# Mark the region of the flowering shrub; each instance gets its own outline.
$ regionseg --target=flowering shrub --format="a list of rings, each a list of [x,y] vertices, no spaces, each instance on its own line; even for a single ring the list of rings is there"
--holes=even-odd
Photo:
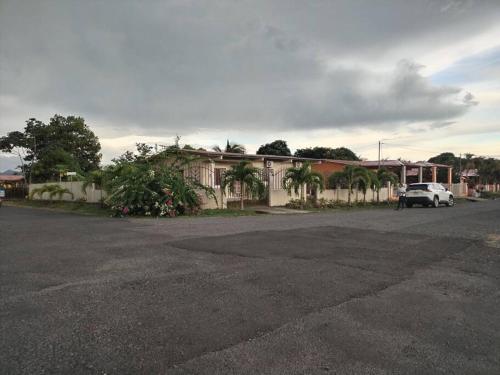
[[[197,212],[201,202],[198,192],[202,191],[208,196],[216,197],[213,189],[205,186],[191,178],[185,177],[181,168],[177,165],[149,161],[149,158],[139,160],[121,160],[107,170],[106,183],[106,189],[109,193],[106,202],[110,205],[115,216],[125,216],[132,215],[149,216],[172,217],[183,214]]]

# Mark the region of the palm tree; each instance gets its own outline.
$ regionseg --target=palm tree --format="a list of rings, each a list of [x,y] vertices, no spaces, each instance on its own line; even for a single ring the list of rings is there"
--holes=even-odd
[[[245,154],[246,150],[244,146],[240,144],[234,142],[230,143],[228,139],[226,145],[224,152],[229,153],[234,153]],[[212,148],[212,150],[218,152],[222,152],[222,149],[217,145]]]
[[[35,195],[38,195],[41,199],[44,193],[48,193],[50,201],[52,202],[55,195],[58,195],[59,200],[61,200],[63,195],[66,194],[71,195],[71,196],[73,200],[74,196],[72,192],[66,188],[64,188],[56,184],[52,184],[54,185],[43,185],[42,187],[32,190],[29,196],[30,200],[31,198],[32,200]]]
[[[283,186],[288,192],[288,194],[291,194],[292,188],[296,195],[300,192],[301,208],[305,207],[304,206],[305,200],[305,190],[306,184],[313,189],[318,189],[323,192],[324,184],[323,177],[320,173],[312,171],[311,168],[310,163],[306,162],[299,167],[294,167],[288,168],[286,172],[282,182]]]
[[[234,193],[238,185],[240,188],[240,209],[244,210],[244,198],[247,191],[253,197],[257,196],[259,197],[263,195],[265,187],[259,176],[259,169],[252,166],[250,161],[244,160],[233,166],[224,175],[221,182],[221,187],[224,192],[227,186],[232,193]]]
[[[372,190],[373,195],[372,196],[372,201],[375,201],[375,192],[377,192],[377,197],[379,197],[379,192],[382,186],[382,185],[378,176],[376,172],[372,170],[368,170],[368,172],[370,180],[370,186]]]
[[[362,191],[363,197],[363,203],[366,203],[366,198],[367,190],[372,187],[371,186],[372,181],[371,177],[372,177],[370,172],[367,168],[366,173],[366,175],[360,177],[357,184],[358,189]]]
[[[369,185],[369,176],[367,168],[356,166],[350,165],[346,165],[343,171],[336,172],[332,174],[329,178],[329,182],[331,186],[338,185],[347,187],[348,191],[348,204],[351,205],[351,195],[353,191],[354,186],[359,186],[360,182],[361,182],[367,186]]]
[[[379,185],[377,189],[377,203],[379,203],[379,194],[381,187],[385,185],[389,182],[393,185],[395,185],[398,181],[398,176],[393,172],[392,172],[385,168],[381,168],[377,170],[377,176],[379,183]]]

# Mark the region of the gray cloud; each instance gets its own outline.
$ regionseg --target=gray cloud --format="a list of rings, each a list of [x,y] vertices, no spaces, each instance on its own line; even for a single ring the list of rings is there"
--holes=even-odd
[[[378,61],[379,57],[409,45],[421,46],[431,40],[434,46],[445,45],[494,24],[499,14],[498,2],[481,2],[472,7],[469,1],[370,2],[370,7],[362,1],[295,3],[277,1],[205,2],[177,1],[118,1],[94,2],[72,1],[6,1],[0,4],[0,95],[17,97],[27,108],[39,106],[55,108],[62,113],[72,113],[99,119],[122,129],[140,129],[145,133],[168,133],[196,131],[201,128],[224,129],[244,126],[249,129],[278,128],[315,128],[360,125],[376,127],[398,122],[441,121],[462,115],[475,101],[467,96],[457,100],[461,88],[434,85],[420,74],[418,66],[406,61],[393,68],[397,61],[384,62],[387,72],[339,64],[338,68],[328,71],[324,64],[325,56],[337,61]],[[419,56],[398,56],[417,61]]]
[[[395,123],[408,123],[443,120],[463,115],[470,106],[477,104],[469,92],[460,99],[461,89],[449,86],[436,86],[418,73],[422,66],[403,60],[398,63],[396,68],[391,73],[379,74],[362,70],[337,69],[321,79],[322,84],[319,89],[306,95],[299,95],[291,100],[288,111],[290,122],[298,127],[330,127],[365,126],[377,123],[379,127],[391,126]]]

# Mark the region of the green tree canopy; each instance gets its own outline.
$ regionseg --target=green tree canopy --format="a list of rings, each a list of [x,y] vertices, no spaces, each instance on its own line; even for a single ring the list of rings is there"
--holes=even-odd
[[[484,158],[478,167],[478,173],[482,182],[488,184],[496,184],[500,182],[500,160],[492,158]]]
[[[453,167],[453,182],[459,182],[460,168],[460,158],[456,156],[450,152],[445,152],[428,159],[428,161],[432,163],[448,165]],[[447,181],[447,176],[448,171],[442,168],[438,168],[437,172],[437,176],[439,181]],[[462,166],[463,170],[465,166],[465,162]]]
[[[286,156],[290,156],[292,155],[290,150],[287,145],[287,142],[283,140],[276,140],[274,141],[260,146],[256,153],[259,155],[269,155]]]
[[[70,116],[66,117],[55,114],[50,120],[48,124],[33,118],[26,121],[26,125],[23,132],[14,131],[0,138],[0,151],[20,154],[16,150],[24,150],[22,158],[27,173],[31,173],[33,179],[42,181],[55,178],[61,168],[56,165],[63,166],[76,171],[88,172],[98,168],[101,157],[100,151],[101,147],[97,137],[86,124],[82,117]]]
[[[347,148],[343,147],[335,148],[335,149],[327,147],[315,147],[313,148],[296,149],[294,156],[308,158],[325,159],[344,160],[348,160],[359,161],[360,159],[353,151]]]

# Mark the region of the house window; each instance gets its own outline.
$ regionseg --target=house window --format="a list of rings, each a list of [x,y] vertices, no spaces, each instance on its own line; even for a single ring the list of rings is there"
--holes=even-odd
[[[225,168],[215,168],[214,171],[214,187],[216,188],[220,188]]]

